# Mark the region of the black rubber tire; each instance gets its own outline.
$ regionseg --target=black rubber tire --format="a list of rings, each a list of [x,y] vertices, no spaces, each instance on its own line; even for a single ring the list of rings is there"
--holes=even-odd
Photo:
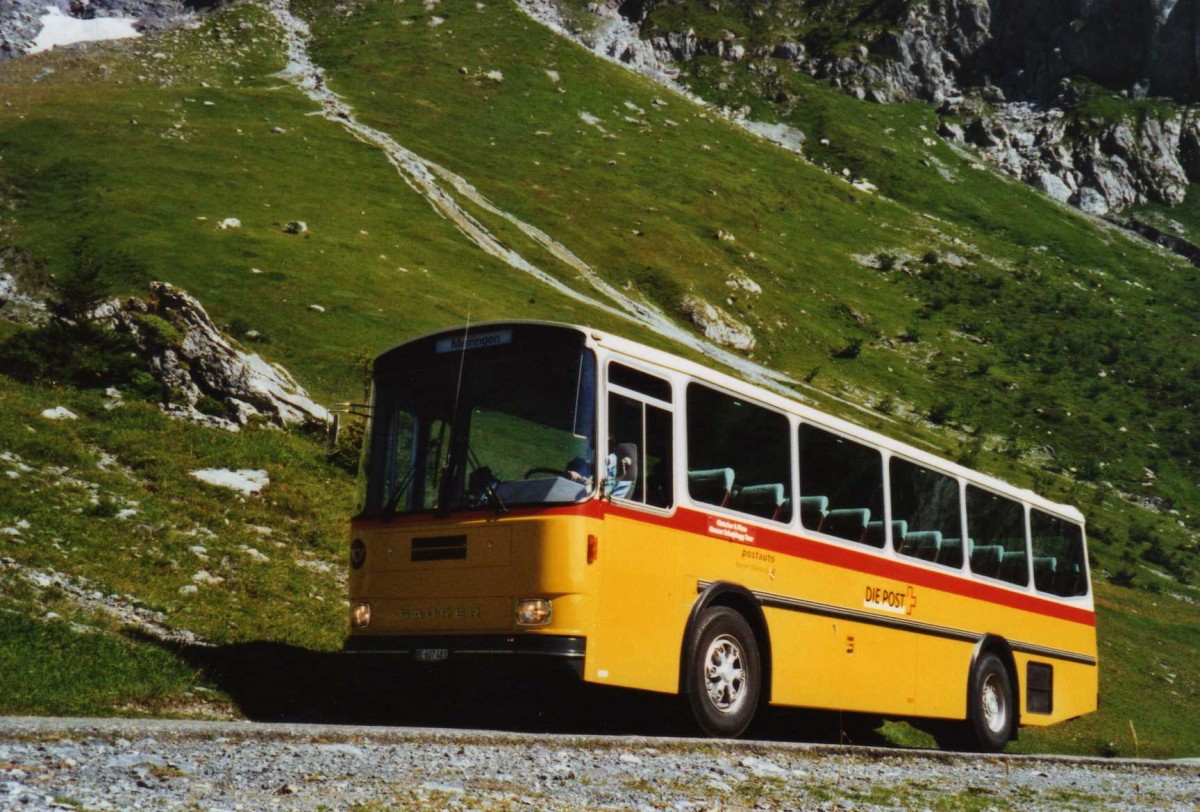
[[[715,737],[737,738],[749,727],[759,707],[763,684],[759,646],[753,631],[743,616],[731,608],[718,606],[705,610],[698,619],[688,651],[687,694],[693,717],[705,734]]]
[[[969,712],[964,739],[965,749],[973,749],[982,752],[1000,752],[1014,736],[1017,714],[1016,701],[1009,672],[1001,659],[993,653],[987,652],[981,655],[976,662],[970,682]]]

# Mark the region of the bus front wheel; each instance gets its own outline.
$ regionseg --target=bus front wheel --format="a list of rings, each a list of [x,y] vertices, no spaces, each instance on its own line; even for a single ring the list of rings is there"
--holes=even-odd
[[[742,615],[731,608],[719,606],[706,610],[699,618],[690,649],[688,697],[694,718],[706,734],[716,737],[738,737],[750,725],[759,705],[762,682],[759,648],[754,633]]]

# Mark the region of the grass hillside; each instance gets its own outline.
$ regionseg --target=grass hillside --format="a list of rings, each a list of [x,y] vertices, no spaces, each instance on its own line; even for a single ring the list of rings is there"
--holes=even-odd
[[[550,234],[624,295],[651,303],[678,320],[682,297],[696,294],[754,330],[753,359],[794,377],[800,395],[832,411],[1081,507],[1089,517],[1100,609],[1103,709],[1090,719],[1022,736],[1020,749],[1133,753],[1132,719],[1143,756],[1200,754],[1195,514],[1200,352],[1194,338],[1197,269],[1004,180],[935,138],[935,113],[925,106],[880,107],[850,99],[794,73],[778,77],[793,102],[786,118],[809,136],[804,159],[744,133],[715,114],[550,34],[506,2],[330,3],[306,0],[296,7],[313,28],[312,58],[362,122],[469,181],[495,208]],[[279,72],[286,62],[281,30],[264,5],[242,2],[159,38],[37,55],[0,65],[0,243],[6,268],[34,287],[68,274],[83,242],[101,258],[112,292],[139,293],[154,278],[188,289],[235,335],[259,331],[252,349],[288,367],[320,401],[360,397],[362,358],[423,331],[472,319],[523,317],[585,322],[688,353],[644,327],[570,297],[482,251],[404,180],[382,152],[327,117]],[[354,500],[351,474],[325,461],[317,438],[257,429],[233,434],[171,421],[131,394],[113,410],[102,391],[0,378],[0,710],[12,713],[176,713],[248,711],[211,651],[152,642],[112,608],[137,609],[166,627],[191,630],[221,655],[263,645],[316,653],[336,650],[344,630],[343,529]],[[496,212],[459,194],[460,204],[509,248],[579,295],[605,300],[579,273]],[[271,484],[244,498],[191,477],[205,467],[266,470]],[[694,89],[720,103],[749,99],[723,65],[699,63]],[[41,411],[61,404],[80,418],[52,423]],[[28,328],[0,323],[1,340]],[[305,221],[307,233],[285,233],[288,221]]]

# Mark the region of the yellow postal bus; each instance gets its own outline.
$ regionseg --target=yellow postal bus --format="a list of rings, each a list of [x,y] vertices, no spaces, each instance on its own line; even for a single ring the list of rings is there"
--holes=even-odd
[[[363,467],[361,510],[352,523],[349,652],[390,652],[428,661],[500,655],[562,659],[588,682],[686,695],[699,726],[710,735],[738,736],[764,703],[944,720],[963,746],[1000,750],[1021,725],[1047,725],[1093,711],[1097,705],[1097,645],[1082,515],[1065,507],[695,363],[590,328],[534,322],[476,324],[411,340],[377,357]]]

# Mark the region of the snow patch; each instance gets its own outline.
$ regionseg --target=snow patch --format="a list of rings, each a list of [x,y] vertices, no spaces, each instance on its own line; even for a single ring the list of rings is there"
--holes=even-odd
[[[79,43],[138,37],[142,35],[134,27],[138,19],[131,17],[99,17],[91,19],[79,19],[65,15],[60,9],[47,5],[46,12],[41,17],[42,27],[35,39],[28,53],[36,53],[49,50],[54,47]]]
[[[267,472],[263,470],[241,469],[234,471],[227,469],[202,469],[191,472],[191,476],[207,483],[240,491],[248,495],[261,491],[269,482]]]

